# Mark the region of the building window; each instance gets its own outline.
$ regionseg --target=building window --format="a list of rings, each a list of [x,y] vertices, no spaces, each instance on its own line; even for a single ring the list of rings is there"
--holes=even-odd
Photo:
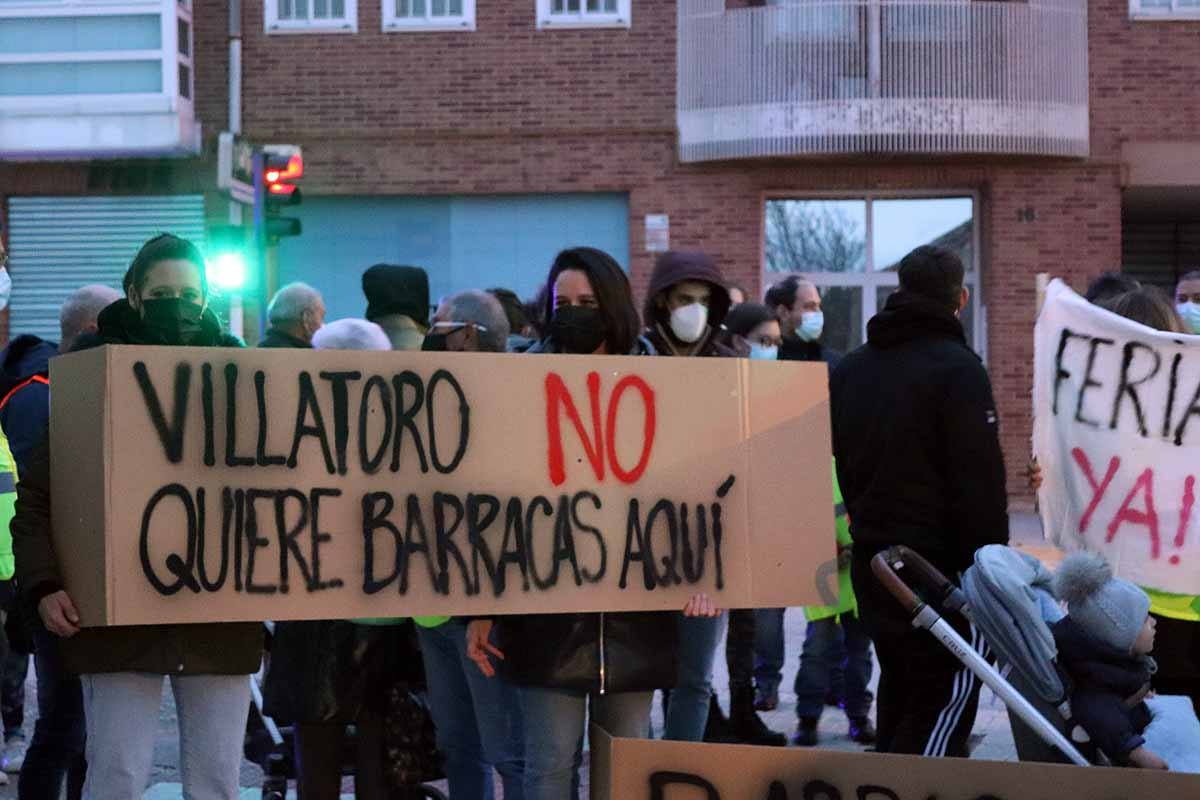
[[[819,286],[825,318],[824,344],[833,350],[844,354],[865,342],[866,322],[883,308],[888,296],[898,287],[898,263],[909,250],[924,244],[952,248],[962,259],[966,270],[965,283],[972,297],[961,317],[968,341],[981,355],[986,355],[984,309],[979,296],[980,276],[978,257],[975,197],[967,195],[926,196],[862,195],[850,197],[780,197],[767,199],[765,210],[764,289],[792,274],[800,275]]]
[[[595,27],[612,27],[627,28],[631,26],[631,0],[537,0],[537,25],[539,29]]]
[[[475,30],[475,0],[383,0],[382,15],[384,31],[425,30]]]
[[[329,33],[340,32],[351,33],[357,30],[356,0],[265,0],[264,7],[266,32],[271,33]]]
[[[1187,19],[1194,20],[1200,19],[1200,0],[1130,0],[1130,16],[1135,19],[1152,20],[1156,19],[1169,20]]]

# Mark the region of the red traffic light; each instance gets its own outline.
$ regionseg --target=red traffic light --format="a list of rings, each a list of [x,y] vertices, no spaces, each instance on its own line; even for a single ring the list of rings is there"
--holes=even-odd
[[[303,176],[303,161],[301,153],[294,153],[289,156],[284,164],[279,164],[276,157],[269,157],[264,174],[265,183],[274,184],[280,181],[294,180]]]

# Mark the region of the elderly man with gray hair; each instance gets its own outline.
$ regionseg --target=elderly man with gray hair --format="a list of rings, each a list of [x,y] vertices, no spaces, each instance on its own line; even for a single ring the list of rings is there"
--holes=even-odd
[[[469,290],[451,296],[443,300],[436,312],[422,347],[423,350],[455,351],[506,352],[509,332],[508,318],[501,303],[491,294],[477,290]]]
[[[268,320],[271,325],[258,346],[269,348],[311,348],[313,335],[324,323],[326,311],[322,296],[317,290],[307,284],[296,282],[282,287],[273,297],[268,307]]]

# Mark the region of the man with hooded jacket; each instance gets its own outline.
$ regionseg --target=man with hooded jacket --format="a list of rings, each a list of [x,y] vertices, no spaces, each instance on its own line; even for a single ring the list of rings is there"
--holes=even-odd
[[[900,261],[899,290],[889,298],[883,311],[868,323],[868,343],[843,359],[831,377],[833,450],[854,539],[852,579],[862,619],[875,644],[880,670],[877,718],[879,752],[967,757],[967,740],[974,721],[980,685],[976,678],[926,632],[914,629],[897,601],[874,579],[870,564],[873,555],[893,545],[907,545],[953,580],[972,563],[975,551],[983,545],[1008,542],[1008,523],[1004,465],[998,437],[995,405],[988,375],[978,356],[968,346],[958,315],[968,301],[962,262],[953,251],[922,245]],[[952,614],[946,617],[978,652],[986,649],[975,628]]]
[[[670,251],[658,256],[642,316],[647,327],[645,336],[659,355],[712,357],[745,355],[723,342],[718,332],[732,304],[724,277],[714,260],[703,253]],[[714,618],[684,618],[680,620],[679,674],[667,710],[664,738],[695,742],[707,737],[711,740],[723,721],[713,696],[711,683],[713,662],[726,617]],[[754,711],[753,661],[741,669],[731,668],[730,730],[718,735],[753,744],[783,746],[787,738],[768,729]],[[745,646],[732,649],[751,654],[754,637],[753,611],[742,610],[729,612],[730,639],[737,639]]]

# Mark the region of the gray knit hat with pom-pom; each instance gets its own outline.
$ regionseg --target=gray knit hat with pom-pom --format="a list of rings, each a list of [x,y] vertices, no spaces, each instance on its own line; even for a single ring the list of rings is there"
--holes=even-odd
[[[1093,637],[1113,646],[1123,652],[1130,652],[1149,612],[1150,600],[1144,591],[1131,582],[1114,577],[1108,563],[1098,555],[1080,552],[1069,555],[1062,562],[1055,576],[1055,587],[1058,597],[1067,603],[1069,616]]]

